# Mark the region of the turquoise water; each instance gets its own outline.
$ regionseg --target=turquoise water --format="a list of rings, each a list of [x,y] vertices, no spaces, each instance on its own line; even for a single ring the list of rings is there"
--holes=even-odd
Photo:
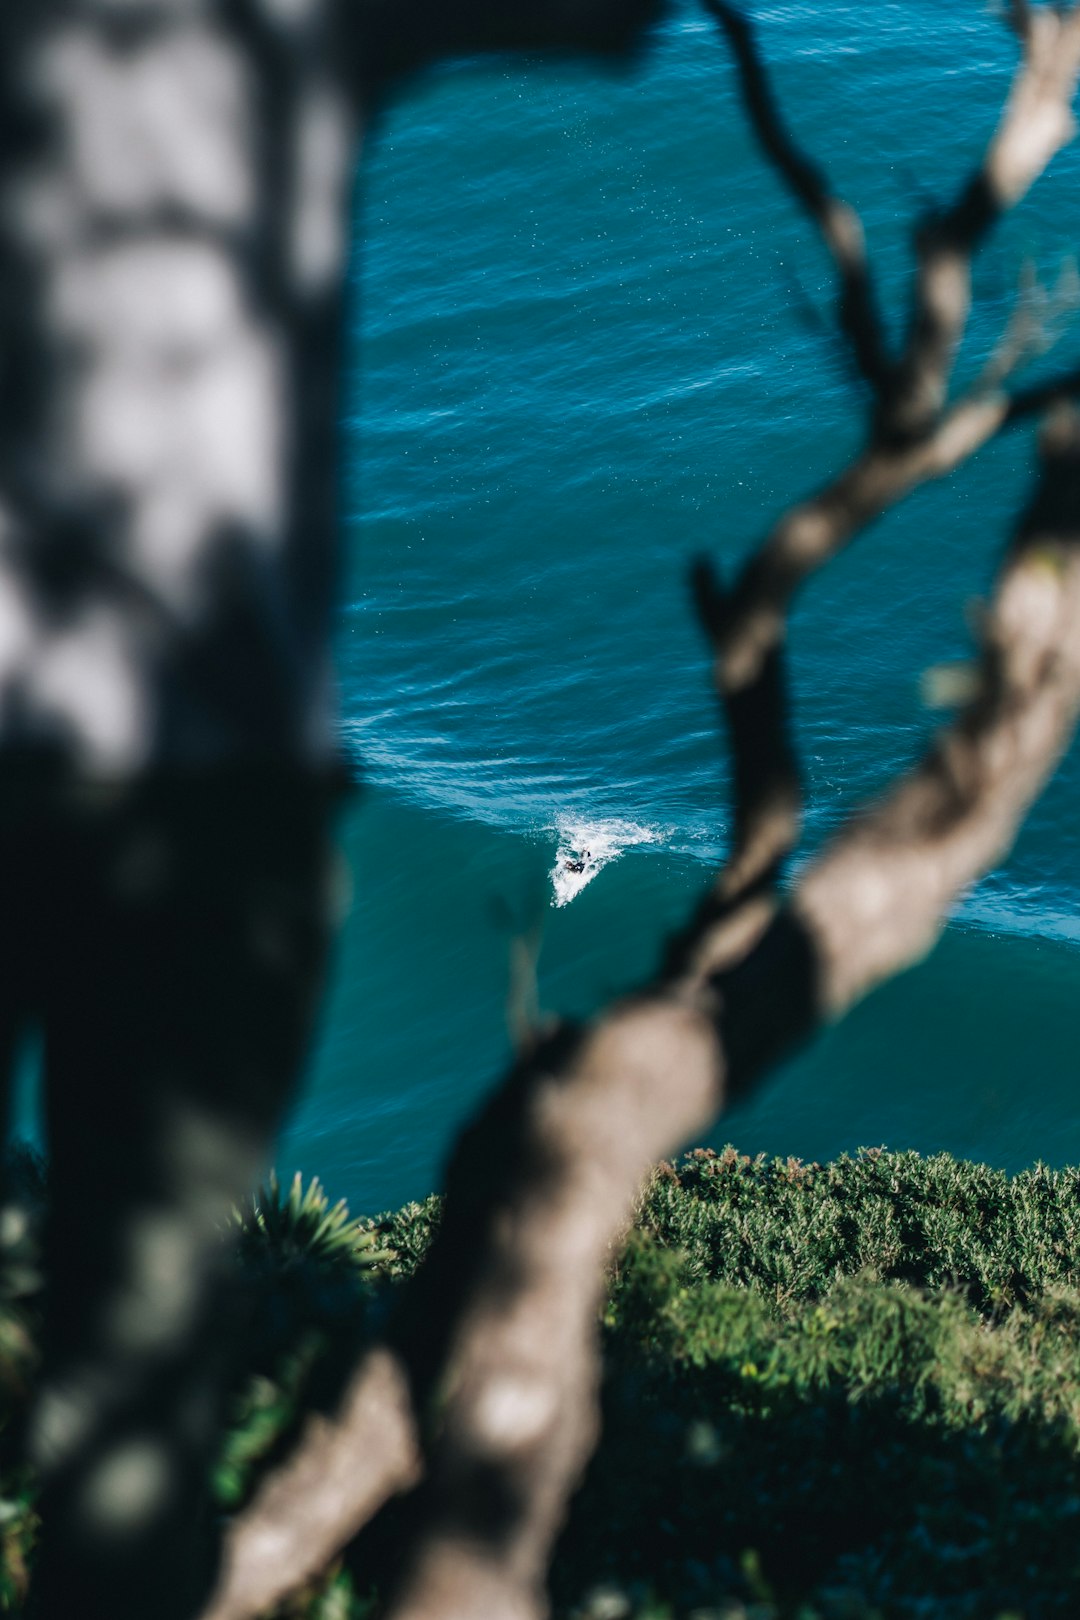
[[[366,770],[367,788],[344,828],[356,889],[308,1089],[282,1146],[281,1165],[318,1172],[359,1211],[430,1191],[454,1130],[507,1057],[504,1015],[510,932],[542,923],[541,994],[545,1009],[583,1013],[644,971],[723,853],[727,812],[724,759],[685,582],[688,559],[705,547],[731,567],[785,503],[830,473],[857,442],[859,400],[832,343],[807,312],[828,300],[828,269],[813,236],[762,164],[743,124],[726,58],[705,22],[683,9],[630,75],[600,76],[578,65],[466,64],[437,74],[392,111],[370,144],[360,185],[354,354],[344,428],[349,456],[347,577],[339,647],[345,729]],[[747,1149],[818,1157],[867,1143],[951,1149],[1007,1166],[1080,1159],[1078,756],[1068,758],[1006,865],[963,901],[944,943],[926,964],[880,993],[716,1130]],[[810,792],[808,852],[848,810],[919,753],[935,721],[919,704],[919,673],[967,650],[967,605],[984,591],[1030,473],[1031,437],[1016,434],[888,517],[806,593],[792,629],[798,721]],[[900,322],[911,212],[958,182],[992,128],[1008,82],[1012,43],[979,0],[862,5],[793,0],[758,7],[763,40],[793,124],[864,214],[891,318]],[[1075,242],[1080,154],[1070,149],[993,241],[977,269],[978,312],[963,363],[970,376],[1002,328],[1025,257],[1053,276]],[[549,875],[560,841],[577,835],[607,862],[570,905],[553,907]],[[1052,364],[1076,358],[1077,331],[1063,338]]]

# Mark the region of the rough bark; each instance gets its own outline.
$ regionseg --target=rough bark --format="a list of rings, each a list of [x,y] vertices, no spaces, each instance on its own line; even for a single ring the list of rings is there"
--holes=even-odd
[[[390,1496],[413,1485],[420,1474],[420,1451],[407,1377],[393,1352],[382,1345],[367,1353],[353,1373],[335,1417],[310,1416],[293,1455],[264,1484],[227,1534],[217,1590],[202,1620],[242,1620],[270,1609],[283,1595],[298,1588],[322,1571]]]

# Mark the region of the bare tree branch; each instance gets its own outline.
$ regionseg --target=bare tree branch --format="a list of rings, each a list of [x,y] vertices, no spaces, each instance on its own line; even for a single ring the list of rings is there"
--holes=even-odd
[[[336,1416],[310,1416],[296,1450],[281,1469],[271,1475],[227,1533],[217,1589],[201,1620],[252,1620],[320,1572],[390,1496],[410,1487],[420,1475],[420,1453],[407,1376],[389,1348],[377,1347],[365,1356],[352,1375]]]
[[[1004,15],[1018,37],[1022,42],[1026,42],[1030,34],[1031,18],[1031,7],[1030,0],[1005,0]]]
[[[917,240],[918,265],[909,338],[872,422],[867,445],[851,464],[814,496],[787,512],[753,555],[735,584],[718,659],[718,683],[729,694],[756,680],[761,662],[781,640],[794,591],[882,512],[919,484],[949,471],[1004,426],[1032,412],[1029,399],[1012,408],[1003,394],[969,398],[946,410],[945,401],[955,353],[969,314],[971,257],[993,222],[1020,198],[1074,129],[1070,106],[1080,68],[1080,8],[1071,5],[1062,12],[1040,8],[1031,14],[1024,53],[1000,124],[983,161],[950,208],[926,220]],[[817,172],[804,158],[784,160],[785,136],[774,112],[761,61],[745,18],[724,0],[703,0],[735,46],[752,118],[771,159],[787,172],[808,174],[800,183],[807,190]],[[1043,399],[1072,391],[1071,381],[1063,380]]]
[[[372,1352],[354,1377],[341,1417],[311,1427],[298,1454],[233,1527],[220,1595],[203,1620],[247,1620],[322,1565],[389,1495],[417,1478],[413,1409],[438,1417],[408,1555],[389,1620],[535,1620],[545,1612],[544,1572],[566,1502],[596,1434],[596,1324],[606,1259],[625,1226],[647,1167],[697,1134],[787,1051],[932,944],[956,895],[1007,848],[1025,809],[1061,753],[1080,707],[1080,433],[1074,413],[1059,405],[1043,443],[1041,481],[1004,567],[983,631],[977,696],[892,792],[845,828],[782,902],[774,882],[799,833],[798,769],[788,733],[782,655],[788,609],[797,585],[918,484],[951,470],[999,431],[1080,390],[1080,369],[1016,395],[983,387],[945,406],[953,357],[968,315],[971,255],[995,218],[1021,195],[1072,131],[1069,107],[1080,62],[1080,12],[1012,6],[1026,52],[988,156],[953,207],[923,226],[910,332],[900,368],[885,378],[861,239],[783,129],[743,19],[723,0],[704,0],[735,46],[747,103],[770,157],[824,232],[844,283],[841,319],[878,400],[866,447],[836,479],[781,518],[728,593],[705,564],[695,574],[698,610],[715,650],[717,688],[728,717],[735,767],[735,836],[729,862],[651,984],[587,1027],[560,1025],[531,1046],[459,1144],[448,1179],[445,1218],[420,1273],[408,1289],[387,1349]]]
[[[760,663],[754,680],[729,689],[723,679],[723,654],[731,623],[731,602],[709,560],[702,558],[695,564],[692,580],[699,618],[717,656],[717,687],[726,719],[733,768],[735,808],[733,846],[712,894],[719,906],[730,907],[758,884],[775,881],[799,838],[802,816],[802,793],[799,768],[790,734],[787,697],[781,646],[777,639]]]
[[[1080,62],[1080,10],[1073,4],[1063,7],[1013,6],[1013,16],[1024,53],[1000,123],[981,164],[949,208],[926,217],[916,235],[917,272],[907,340],[896,374],[893,396],[878,428],[882,440],[910,441],[930,432],[944,407],[955,355],[965,328],[970,307],[972,258],[997,220],[1020,200],[1057,152],[1071,139],[1075,129],[1071,108]]]
[[[816,226],[837,268],[840,286],[838,302],[839,325],[847,340],[858,373],[877,396],[887,393],[892,373],[866,255],[863,227],[855,209],[831,193],[823,171],[801,151],[783,122],[746,14],[726,0],[702,0],[727,35],[736,61],[744,103],[762,148],[784,182]]]
[[[634,1195],[655,1154],[658,1127],[673,1143],[702,1128],[718,1104],[713,1035],[700,1013],[664,997],[626,1003],[590,1031],[561,1030],[513,1075],[460,1144],[448,1180],[445,1218],[411,1303],[415,1330],[449,1319],[452,1327],[434,1404],[444,1415],[410,1565],[389,1615],[509,1619],[543,1612],[543,1576],[567,1495],[596,1436],[596,1322],[610,1247],[630,1218]],[[446,1281],[464,1274],[465,1287],[443,1294]]]
[[[1035,415],[1040,415],[1054,404],[1075,398],[1080,392],[1080,367],[1076,367],[1012,395],[1007,402],[1003,426],[1011,426]]]
[[[1070,412],[1048,434],[1041,483],[1005,569],[987,622],[980,695],[893,793],[849,827],[798,884],[789,906],[758,896],[746,900],[737,942],[729,914],[687,942],[680,974],[623,1003],[589,1029],[563,1032],[515,1074],[462,1144],[448,1190],[446,1221],[428,1265],[446,1277],[466,1250],[474,1256],[456,1318],[438,1402],[445,1413],[413,1556],[389,1615],[392,1620],[531,1620],[545,1613],[543,1574],[565,1501],[593,1444],[596,1421],[596,1319],[606,1257],[623,1228],[645,1169],[706,1125],[715,1109],[762,1075],[783,1051],[930,946],[957,894],[1006,849],[1027,806],[1060,755],[1080,709],[1080,428]],[[488,1180],[493,1157],[501,1161],[494,1198]]]
[[[821,1005],[836,1017],[873,984],[927,951],[954,896],[1009,849],[1021,818],[1068,742],[1080,703],[1080,426],[1073,410],[1062,407],[1053,415],[1044,436],[1042,475],[985,622],[980,691],[970,706],[941,737],[921,765],[878,805],[849,827],[800,883],[794,906],[815,939],[819,960]]]

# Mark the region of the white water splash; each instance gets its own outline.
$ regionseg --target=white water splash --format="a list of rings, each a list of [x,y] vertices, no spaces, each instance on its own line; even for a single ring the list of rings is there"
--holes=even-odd
[[[552,905],[564,907],[579,894],[602,869],[630,847],[661,842],[663,835],[661,830],[618,819],[591,820],[561,815],[554,826],[558,839],[555,863],[550,874],[553,892]],[[581,870],[572,870],[570,863],[576,867],[580,862]]]

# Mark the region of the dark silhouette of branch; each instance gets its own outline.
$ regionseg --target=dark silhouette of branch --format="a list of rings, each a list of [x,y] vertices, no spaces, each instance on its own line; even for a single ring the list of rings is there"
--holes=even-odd
[[[387,1604],[388,1620],[536,1620],[545,1612],[544,1579],[553,1540],[597,1433],[597,1322],[606,1266],[650,1166],[692,1138],[815,1030],[932,945],[956,896],[1007,849],[1026,809],[1060,756],[1080,710],[1080,423],[1065,398],[1080,390],[1080,371],[1016,395],[984,387],[946,405],[952,358],[968,315],[971,255],[995,217],[1018,198],[1071,132],[1070,103],[1080,62],[1080,11],[1015,6],[1012,15],[1026,52],[989,154],[954,206],[922,229],[911,332],[898,370],[886,378],[863,332],[860,364],[878,379],[866,447],[827,487],[784,514],[728,591],[704,562],[694,573],[698,612],[712,643],[734,759],[735,835],[729,860],[651,982],[586,1025],[558,1024],[531,1044],[459,1142],[447,1178],[444,1219],[421,1270],[406,1290],[386,1346],[369,1353],[354,1375],[338,1418],[313,1422],[294,1457],[233,1526],[220,1594],[204,1620],[246,1620],[305,1579],[418,1473],[415,1412],[432,1433],[400,1583]],[[787,724],[783,652],[787,614],[796,587],[908,491],[958,465],[997,432],[1051,406],[1036,489],[1008,553],[982,627],[975,695],[912,771],[847,825],[783,897],[775,883],[799,833],[800,779]],[[705,0],[735,46],[751,115],[769,154],[815,218],[836,219],[822,181],[785,136],[749,34],[730,5]],[[844,225],[836,239],[840,275],[863,275],[862,246]],[[847,303],[841,316],[848,329],[871,317]]]
[[[789,511],[763,541],[735,583],[717,673],[721,690],[730,693],[755,680],[761,663],[782,638],[791,597],[803,581],[842,549],[877,516],[920,484],[950,471],[1004,426],[1032,412],[1028,399],[1013,409],[1006,394],[981,389],[949,406],[946,399],[954,358],[968,318],[972,256],[995,220],[1021,198],[1074,129],[1071,105],[1080,66],[1080,8],[1072,6],[1024,11],[1023,53],[1001,121],[982,162],[950,207],[926,217],[916,237],[917,265],[908,338],[899,359],[884,371],[864,450],[818,493]],[[786,139],[774,114],[761,60],[746,21],[726,0],[702,0],[736,45],[744,93],[765,149],[795,190],[809,191],[816,171],[805,159],[784,157]],[[821,183],[816,206],[821,209],[829,199]],[[840,262],[841,281],[854,271]],[[864,266],[860,236],[858,266]]]
[[[420,1449],[406,1374],[392,1352],[381,1345],[366,1354],[353,1373],[334,1417],[310,1416],[293,1454],[264,1484],[227,1533],[217,1591],[201,1620],[251,1620],[317,1575],[390,1497],[413,1485],[420,1473]]]
[[[702,0],[727,36],[739,71],[739,81],[746,109],[763,150],[792,194],[817,227],[837,269],[839,280],[838,315],[840,328],[847,339],[856,370],[877,396],[888,391],[893,366],[888,356],[866,253],[863,228],[856,210],[830,192],[824,172],[800,150],[784,122],[765,71],[747,15],[726,0]]]
[[[1031,22],[1031,7],[1030,0],[1006,0],[1004,11],[1006,18],[1021,41],[1026,41],[1029,35]]]
[[[700,557],[693,568],[692,583],[698,615],[717,657],[718,692],[725,715],[734,777],[734,844],[711,897],[719,906],[730,907],[757,885],[778,879],[786,859],[798,841],[802,817],[802,794],[799,769],[790,734],[782,645],[777,638],[759,664],[753,680],[729,688],[723,678],[724,651],[732,626],[732,600],[708,559]]]
[[[1040,414],[1058,402],[1075,398],[1080,392],[1080,367],[1075,367],[1012,395],[1008,400],[1003,426],[1010,426]]]
[[[932,944],[951,899],[1009,849],[1022,817],[1068,743],[1080,703],[1080,422],[1073,407],[1061,405],[1051,415],[1043,435],[1040,479],[1006,562],[982,630],[981,676],[976,696],[918,766],[894,790],[845,829],[798,886],[793,905],[817,943],[822,1011],[834,1018],[883,977],[922,955]]]
[[[907,338],[897,371],[893,395],[878,427],[881,440],[911,440],[931,433],[944,408],[954,360],[970,309],[972,259],[998,219],[1016,204],[1074,132],[1071,104],[1080,67],[1080,13],[1074,5],[1035,8],[1026,4],[1012,6],[1011,17],[1022,46],[1022,58],[1000,123],[981,164],[948,208],[926,215],[916,233],[917,271]]]
[[[596,1324],[606,1262],[649,1165],[696,1133],[797,1043],[931,946],[957,894],[1007,849],[1025,810],[1062,753],[1080,709],[1080,426],[1071,411],[1048,430],[1040,482],[1001,577],[986,623],[978,696],[889,795],[854,821],[798,883],[788,904],[756,892],[685,939],[678,971],[612,1009],[589,1028],[564,1029],[515,1072],[462,1141],[448,1182],[446,1218],[413,1297],[414,1324],[452,1321],[452,1332],[439,1344],[438,1404],[443,1416],[409,1566],[388,1612],[393,1620],[533,1620],[544,1613],[543,1574],[566,1499],[593,1445],[596,1426]]]

